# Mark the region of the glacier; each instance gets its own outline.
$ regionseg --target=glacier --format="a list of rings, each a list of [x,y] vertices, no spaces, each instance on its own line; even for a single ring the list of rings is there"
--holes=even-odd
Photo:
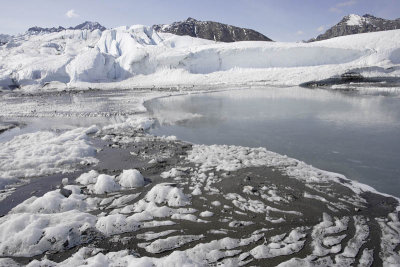
[[[116,27],[105,31],[95,30],[68,30],[51,33],[27,33],[8,38],[6,43],[0,46],[0,88],[4,90],[18,88],[30,90],[106,88],[141,88],[169,86],[181,87],[252,84],[295,85],[308,81],[325,79],[356,68],[365,76],[395,76],[399,74],[398,65],[400,61],[400,45],[397,41],[400,37],[400,30],[362,34],[340,37],[313,43],[293,43],[250,41],[231,43],[223,43],[202,39],[157,32],[150,27],[141,25]]]

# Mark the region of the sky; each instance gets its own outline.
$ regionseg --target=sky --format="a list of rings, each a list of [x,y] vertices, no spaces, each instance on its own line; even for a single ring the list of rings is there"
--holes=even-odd
[[[346,15],[351,14],[363,15],[367,13],[388,19],[394,19],[400,17],[400,0],[195,0],[111,0],[0,0],[0,34],[12,34],[23,33],[30,27],[35,26],[46,27],[61,26],[65,27],[74,26],[84,21],[96,21],[109,28],[125,25],[141,24],[145,25],[166,24],[183,20],[190,17],[200,20],[211,20],[241,27],[250,28],[258,31],[276,41],[296,41],[307,40],[318,35],[337,23]]]

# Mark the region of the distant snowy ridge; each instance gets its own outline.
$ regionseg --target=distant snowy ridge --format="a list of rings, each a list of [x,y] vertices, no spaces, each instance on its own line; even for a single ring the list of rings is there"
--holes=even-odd
[[[309,41],[317,41],[324,40],[336,37],[355,34],[373,32],[400,29],[400,18],[393,20],[388,20],[381,18],[376,17],[368,14],[361,16],[355,14],[351,14],[344,17],[340,22],[329,29],[324,33]]]
[[[57,27],[48,28],[44,28],[35,26],[28,29],[28,33],[33,34],[44,33],[48,33],[59,32],[67,30],[91,30],[89,31],[97,30],[104,31],[106,28],[100,24],[101,23],[95,22],[86,21],[74,27],[65,28],[61,26]]]
[[[21,88],[28,90],[64,88],[128,88],[158,86],[214,86],[218,84],[232,85],[239,84],[265,84],[296,85],[310,80],[327,78],[333,75],[339,75],[351,68],[375,68],[391,69],[391,75],[397,75],[398,68],[392,68],[400,64],[400,31],[372,33],[338,38],[321,42],[309,43],[249,42],[221,43],[203,39],[158,32],[151,27],[136,25],[130,27],[125,26],[107,30],[68,30],[37,35],[27,34],[14,37],[0,48],[0,88],[5,89]]]
[[[10,35],[0,34],[0,46],[6,44],[11,38],[11,36]]]

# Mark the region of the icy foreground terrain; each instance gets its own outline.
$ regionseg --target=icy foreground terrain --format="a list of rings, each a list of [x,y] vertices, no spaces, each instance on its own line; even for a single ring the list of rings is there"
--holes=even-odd
[[[297,85],[304,82],[323,79],[338,75],[355,68],[365,76],[394,76],[399,74],[398,65],[400,61],[400,30],[354,35],[308,44],[297,43],[257,42],[219,43],[207,40],[158,32],[149,27],[136,25],[131,27],[122,27],[103,31],[67,30],[56,33],[42,34],[25,34],[14,37],[4,45],[0,46],[0,86],[5,89],[21,87],[25,89],[56,88],[113,88],[117,86],[124,88],[159,86],[177,86],[181,87],[250,84],[262,84]]]
[[[18,119],[18,110],[23,110],[21,117],[40,117],[50,121],[52,115],[67,124],[55,125],[56,131],[50,129],[30,132],[12,129],[3,133],[1,170],[7,185],[9,179],[33,178],[41,180],[40,176],[55,172],[63,172],[68,179],[62,179],[62,187],[37,196],[28,196],[0,219],[0,265],[59,266],[204,266],[215,264],[230,266],[252,265],[261,266],[352,266],[396,266],[400,261],[398,247],[400,240],[399,204],[397,199],[377,193],[372,188],[347,179],[341,175],[320,170],[294,159],[271,152],[264,148],[194,145],[178,141],[172,137],[155,137],[144,133],[154,122],[145,115],[123,114],[121,110],[143,112],[142,100],[172,94],[177,92],[114,90],[115,91],[54,93],[19,95],[3,95],[2,103],[8,116]],[[71,118],[83,119],[108,116],[112,118],[96,127],[76,127],[66,126]],[[19,193],[18,188],[11,192],[3,191],[8,198]],[[37,176],[32,166],[39,166]]]
[[[377,192],[372,188],[347,179],[342,175],[317,169],[303,162],[260,148],[214,145],[194,145],[177,140],[173,137],[155,137],[145,133],[154,121],[145,114],[144,100],[184,93],[190,86],[212,88],[242,84],[297,84],[310,80],[327,78],[357,67],[365,76],[397,75],[400,61],[400,31],[376,33],[345,37],[311,44],[294,44],[251,42],[220,44],[209,41],[154,32],[148,27],[134,26],[103,31],[71,31],[41,35],[21,35],[1,47],[1,70],[0,119],[6,123],[0,124],[0,182],[1,204],[11,206],[0,220],[0,266],[203,266],[212,265],[235,266],[249,265],[266,266],[396,266],[400,264],[400,228],[398,199]],[[7,200],[17,196],[24,185],[56,173],[63,175],[58,188],[49,189],[45,194],[28,193],[17,204]],[[174,88],[125,90],[129,88],[149,86]],[[64,89],[86,89],[90,87],[108,90],[64,91]]]

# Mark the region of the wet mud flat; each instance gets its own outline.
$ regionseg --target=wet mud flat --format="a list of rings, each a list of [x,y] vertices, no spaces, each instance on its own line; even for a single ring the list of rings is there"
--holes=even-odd
[[[86,247],[85,257],[90,258],[99,253],[106,254],[126,250],[132,256],[168,259],[180,253],[202,266],[220,264],[231,265],[274,266],[280,264],[313,264],[351,266],[349,265],[378,266],[395,260],[399,252],[400,225],[396,199],[369,192],[357,194],[349,188],[346,179],[340,182],[311,180],[306,182],[287,175],[287,166],[264,166],[257,164],[243,166],[243,157],[217,158],[227,147],[221,146],[211,148],[217,155],[206,165],[196,159],[195,151],[202,156],[209,151],[188,143],[169,138],[152,136],[140,131],[127,131],[107,130],[96,134],[92,139],[100,149],[97,155],[98,164],[67,175],[71,184],[78,186],[81,191],[65,197],[66,201],[77,193],[88,203],[93,203],[81,211],[97,218],[98,222],[80,233],[79,242],[71,242],[71,237],[60,237],[52,242],[51,248],[31,256],[3,255],[3,258],[9,258],[20,264],[27,264],[33,260],[49,260],[55,263],[66,261]],[[144,177],[144,185],[136,188],[123,189],[98,195],[91,190],[91,184],[82,185],[73,179],[90,170],[115,177],[128,169],[137,169]],[[19,188],[12,194],[25,194],[31,190]]]

